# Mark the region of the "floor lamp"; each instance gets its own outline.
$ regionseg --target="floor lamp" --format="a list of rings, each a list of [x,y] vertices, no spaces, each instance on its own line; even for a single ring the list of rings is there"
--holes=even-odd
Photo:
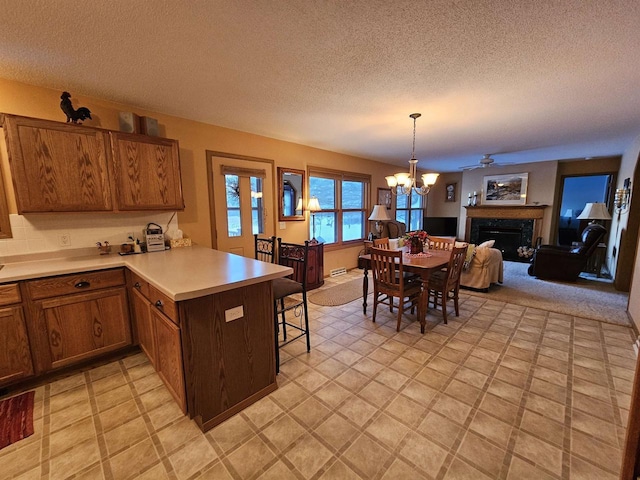
[[[313,237],[309,243],[318,243],[315,237],[315,216],[316,212],[321,210],[319,202],[316,197],[311,197],[308,203],[307,208],[311,213],[312,219],[312,229]]]

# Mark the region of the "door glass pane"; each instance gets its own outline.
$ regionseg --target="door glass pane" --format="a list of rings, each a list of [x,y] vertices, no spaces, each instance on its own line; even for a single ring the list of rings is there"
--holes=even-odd
[[[262,184],[263,182],[261,178],[254,177],[250,177],[251,187],[252,224],[252,234],[259,234],[264,233],[263,210],[263,188]]]
[[[343,236],[342,240],[345,241],[360,239],[364,237],[364,215],[362,211],[355,212],[343,212]]]
[[[362,209],[364,206],[364,185],[362,182],[352,181],[342,181],[342,209]]]
[[[226,196],[227,216],[227,228],[229,237],[242,236],[240,205],[240,190],[239,177],[236,175],[225,175]]]
[[[585,228],[589,221],[577,219],[587,203],[599,202],[603,203],[607,203],[608,187],[610,183],[610,175],[592,175],[588,176],[565,177],[563,181],[563,189],[558,226],[558,243],[561,245],[572,245],[573,242],[580,241],[581,232]]]
[[[319,212],[315,214],[315,237],[319,242],[330,243],[336,243],[336,212]],[[313,224],[312,229],[313,231]]]
[[[326,209],[328,210],[336,208],[335,195],[335,180],[326,178],[314,177],[310,177],[309,181],[310,197],[317,197],[319,201],[321,209]]]

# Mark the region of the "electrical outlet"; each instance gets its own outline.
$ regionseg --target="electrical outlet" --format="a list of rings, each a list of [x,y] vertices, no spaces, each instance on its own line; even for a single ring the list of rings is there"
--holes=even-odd
[[[59,235],[59,245],[63,247],[67,247],[71,246],[71,238],[69,233],[63,233]]]

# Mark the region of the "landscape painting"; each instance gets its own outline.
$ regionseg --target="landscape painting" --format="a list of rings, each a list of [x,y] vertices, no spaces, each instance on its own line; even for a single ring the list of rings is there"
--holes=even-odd
[[[526,198],[528,178],[528,173],[520,173],[516,174],[496,175],[484,176],[483,204],[490,205],[524,205],[526,202]]]

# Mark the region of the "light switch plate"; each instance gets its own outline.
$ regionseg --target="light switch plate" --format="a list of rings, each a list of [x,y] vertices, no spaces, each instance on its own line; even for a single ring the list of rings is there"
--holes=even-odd
[[[284,222],[279,222],[279,229],[282,230],[286,229],[286,223]]]
[[[236,307],[234,307],[225,311],[225,322],[229,322],[242,318],[244,314],[242,305]]]

